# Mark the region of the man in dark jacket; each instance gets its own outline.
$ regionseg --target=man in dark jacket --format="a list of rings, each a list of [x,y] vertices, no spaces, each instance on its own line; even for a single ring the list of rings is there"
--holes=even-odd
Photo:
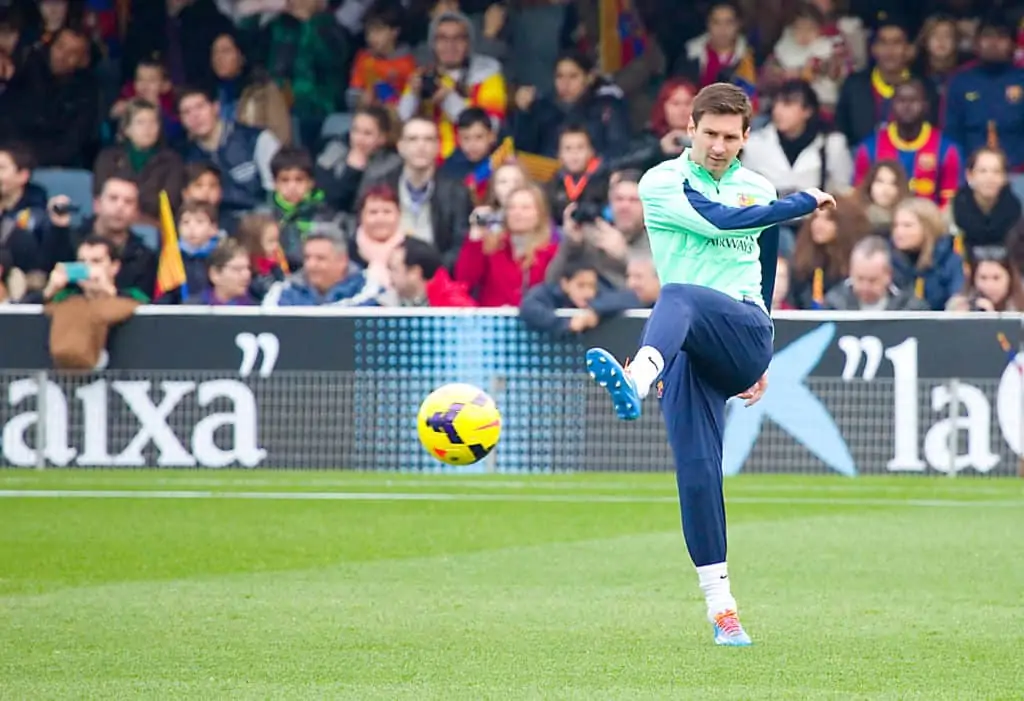
[[[469,225],[469,217],[472,206],[469,192],[462,182],[436,173],[436,166],[439,149],[438,129],[432,121],[417,116],[404,124],[398,147],[403,163],[371,181],[365,178],[357,201],[361,201],[364,192],[375,185],[386,183],[398,193],[401,215],[400,227],[406,235],[434,244],[441,254],[446,267],[451,268],[458,255]]]
[[[835,310],[876,311],[929,311],[928,304],[914,295],[912,290],[901,290],[893,284],[892,260],[888,243],[880,237],[872,236],[859,242],[851,253],[849,277],[828,292],[825,299],[826,308]]]
[[[58,32],[47,50],[35,52],[24,67],[13,76],[0,102],[0,136],[28,144],[39,166],[91,169],[98,147],[99,88],[90,68],[89,40],[86,35],[75,29],[65,28]]]
[[[463,283],[454,281],[443,265],[440,255],[432,245],[410,237],[397,246],[389,258],[388,265],[394,296],[388,301],[398,306],[417,307],[476,307],[476,303]]]
[[[270,165],[272,158],[280,148],[280,143],[273,133],[221,119],[218,102],[203,88],[185,88],[179,93],[178,104],[181,120],[188,134],[188,142],[183,154],[186,162],[209,161],[219,168],[222,174],[222,192],[221,213],[241,213],[255,209],[266,202],[268,195],[274,188],[274,180]]]
[[[43,254],[47,264],[46,269],[50,270],[58,263],[74,260],[80,243],[91,235],[97,235],[115,246],[120,263],[115,282],[118,289],[136,288],[151,296],[155,288],[158,256],[129,228],[138,216],[138,189],[133,181],[116,175],[102,185],[94,204],[94,217],[84,222],[78,230],[72,231],[70,227],[71,214],[61,207],[71,204],[68,197],[59,195],[51,199],[48,206],[49,225],[43,235]]]
[[[30,151],[22,145],[13,144],[0,148],[0,247],[7,249],[12,256],[12,266],[26,272],[44,268],[40,247],[42,234],[47,222],[46,208],[47,194],[43,188],[30,182],[33,161]]]

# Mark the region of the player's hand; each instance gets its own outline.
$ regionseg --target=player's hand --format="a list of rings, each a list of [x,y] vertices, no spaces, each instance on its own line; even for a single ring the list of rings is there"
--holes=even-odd
[[[744,405],[747,407],[751,406],[762,398],[768,386],[768,377],[767,372],[749,389],[738,395],[738,398],[746,400]]]
[[[817,188],[810,188],[803,191],[806,194],[808,194],[815,198],[817,202],[817,209],[825,209],[836,206],[836,201],[833,196]]]

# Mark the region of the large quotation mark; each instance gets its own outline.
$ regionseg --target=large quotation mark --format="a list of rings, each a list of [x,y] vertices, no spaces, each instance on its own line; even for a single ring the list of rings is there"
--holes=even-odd
[[[849,334],[840,338],[837,343],[845,356],[845,362],[842,374],[842,379],[848,382],[855,378],[863,357],[864,363],[861,373],[862,379],[869,381],[874,379],[878,371],[883,357],[884,347],[881,340],[874,336],[856,337]]]
[[[280,346],[279,339],[275,334],[266,332],[256,335],[252,333],[244,332],[237,335],[235,339],[236,346],[242,351],[242,357],[238,373],[243,377],[249,377],[255,368],[256,363],[262,352],[262,362],[259,369],[259,376],[264,378],[270,376],[274,369],[279,356]]]
[[[436,412],[428,418],[426,422],[427,426],[437,432],[444,432],[451,444],[460,444],[464,443],[454,427],[454,421],[460,411],[463,407],[463,404],[452,404],[446,413]]]

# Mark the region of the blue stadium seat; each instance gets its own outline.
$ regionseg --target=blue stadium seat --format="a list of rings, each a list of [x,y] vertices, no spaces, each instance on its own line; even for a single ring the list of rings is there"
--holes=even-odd
[[[33,171],[31,181],[45,189],[50,198],[60,195],[67,195],[73,204],[80,210],[72,215],[72,226],[77,226],[82,220],[92,216],[93,210],[93,175],[91,171],[76,169],[40,168]]]
[[[353,115],[349,113],[333,113],[326,118],[321,129],[321,135],[324,141],[335,138],[339,138],[348,133],[352,126]]]
[[[131,231],[141,238],[143,243],[149,248],[154,251],[159,251],[160,243],[160,236],[158,228],[155,226],[143,224],[136,224],[131,227]]]

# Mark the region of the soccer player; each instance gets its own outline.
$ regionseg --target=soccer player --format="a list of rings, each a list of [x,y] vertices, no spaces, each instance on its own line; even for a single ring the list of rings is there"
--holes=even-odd
[[[640,179],[639,190],[652,251],[663,288],[645,327],[640,348],[626,369],[605,349],[591,348],[585,358],[591,377],[609,392],[619,419],[634,420],[641,416],[641,404],[658,378],[658,394],[675,461],[684,537],[703,591],[716,645],[751,645],[751,641],[739,621],[726,566],[726,526],[722,469],[723,433],[727,400],[734,395],[746,400],[748,406],[759,400],[767,388],[767,370],[772,356],[774,329],[769,314],[770,292],[762,293],[762,275],[773,283],[778,229],[769,230],[762,253],[758,237],[769,227],[836,204],[832,196],[815,188],[780,199],[769,180],[743,167],[736,158],[748,136],[752,107],[741,88],[720,82],[701,90],[694,100],[689,132],[693,144],[677,158],[652,168]]]

